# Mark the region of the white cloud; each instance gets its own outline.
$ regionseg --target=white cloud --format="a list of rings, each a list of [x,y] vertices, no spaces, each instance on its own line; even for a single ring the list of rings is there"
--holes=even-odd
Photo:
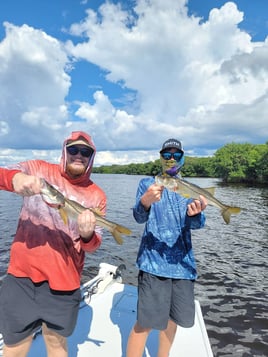
[[[46,146],[49,141],[52,145],[58,142],[52,129],[61,129],[65,127],[66,119],[68,115],[64,99],[67,94],[72,80],[65,70],[68,63],[68,58],[59,41],[49,36],[44,32],[25,25],[18,27],[5,22],[6,36],[0,44],[0,99],[1,131],[2,135],[1,142],[2,146],[17,147],[19,142],[25,147],[31,145]]]
[[[156,150],[151,151],[139,150],[137,151],[134,150],[130,151],[103,151],[97,152],[95,160],[95,166],[109,165],[113,164],[118,165],[123,165],[131,163],[141,163],[153,161],[159,159],[159,154]]]
[[[63,139],[72,129],[89,131],[92,136],[99,152],[96,158],[97,162],[124,163],[148,157],[152,150],[158,155],[159,145],[169,137],[177,137],[183,141],[186,152],[211,154],[211,150],[231,141],[261,143],[267,140],[267,120],[265,116],[267,105],[268,81],[268,41],[254,43],[249,34],[237,27],[243,20],[243,12],[231,1],[220,8],[211,10],[208,20],[188,15],[186,0],[138,0],[134,9],[109,2],[103,3],[98,12],[88,9],[85,18],[71,26],[68,41],[64,44],[40,30],[24,25],[19,27],[5,22],[6,36],[0,44],[0,126],[1,146],[14,148],[20,143],[26,147],[60,147]],[[117,106],[112,94],[103,88],[97,89],[88,103],[76,96],[71,104],[66,101],[70,91],[77,61],[94,63],[105,75],[106,81],[115,83],[135,94],[131,101]],[[88,73],[88,87],[93,88],[95,84]]]
[[[231,2],[227,3],[221,8],[212,10],[206,23],[195,17],[188,17],[184,1],[163,0],[138,1],[134,13],[123,10],[117,5],[107,3],[101,7],[99,16],[90,9],[84,21],[71,27],[71,33],[85,37],[83,42],[75,45],[68,41],[67,48],[74,56],[94,63],[107,71],[107,80],[124,83],[126,87],[137,91],[140,103],[140,109],[138,116],[131,118],[133,124],[129,129],[130,134],[129,145],[130,149],[138,140],[145,147],[149,137],[152,145],[161,142],[162,138],[172,135],[183,138],[187,146],[195,142],[204,145],[207,140],[213,141],[214,134],[221,139],[214,144],[220,146],[226,142],[222,129],[229,125],[229,130],[238,141],[246,138],[250,141],[253,128],[255,129],[255,140],[264,142],[267,133],[260,129],[266,122],[263,113],[258,111],[261,106],[254,103],[265,99],[265,94],[268,88],[267,43],[253,43],[249,34],[240,30],[237,25],[243,20],[243,13]],[[102,126],[102,104],[95,98],[94,111]],[[114,116],[114,108],[110,106],[110,115]],[[253,112],[248,121],[243,119]],[[239,131],[248,133],[248,135],[239,135]],[[203,115],[199,116],[201,107]],[[257,120],[262,124],[256,125]]]
[[[5,149],[1,149],[0,158],[0,166],[8,167],[17,163],[26,160],[30,160],[39,159],[48,161],[54,163],[59,163],[60,159],[61,151],[59,150],[27,150]]]
[[[135,117],[122,110],[114,108],[106,95],[101,90],[94,93],[95,104],[91,105],[88,103],[80,103],[80,107],[75,114],[86,121],[83,125],[84,130],[88,129],[97,140],[102,150],[122,149],[128,147],[129,139],[129,135],[134,131],[136,134]]]

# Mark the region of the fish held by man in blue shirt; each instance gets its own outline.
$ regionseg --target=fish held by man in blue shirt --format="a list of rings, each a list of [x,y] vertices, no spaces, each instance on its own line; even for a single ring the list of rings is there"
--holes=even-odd
[[[202,188],[190,182],[180,178],[177,176],[161,175],[155,176],[155,181],[158,185],[163,186],[171,191],[175,192],[179,194],[184,197],[196,199],[199,199],[200,194],[205,197],[209,205],[215,206],[221,210],[221,214],[226,224],[230,224],[230,219],[232,214],[236,214],[240,213],[241,209],[240,207],[229,206],[221,202],[214,197],[214,193],[215,189],[214,187],[206,188]]]

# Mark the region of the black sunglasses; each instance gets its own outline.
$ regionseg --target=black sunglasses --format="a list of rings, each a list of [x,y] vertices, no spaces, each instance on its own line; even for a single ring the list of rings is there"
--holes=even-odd
[[[178,161],[182,158],[183,154],[182,152],[177,152],[173,153],[169,152],[164,152],[160,154],[162,155],[160,156],[162,156],[164,160],[169,160],[173,157],[176,161]]]
[[[91,156],[93,152],[92,149],[84,147],[80,148],[74,145],[75,146],[70,146],[66,148],[67,152],[71,155],[77,155],[79,152],[83,157],[87,157],[87,158]]]

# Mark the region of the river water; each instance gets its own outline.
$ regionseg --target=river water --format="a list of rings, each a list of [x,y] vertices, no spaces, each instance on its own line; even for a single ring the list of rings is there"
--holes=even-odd
[[[268,188],[262,188],[239,186],[223,186],[218,179],[199,179],[188,179],[202,187],[216,186],[216,197],[224,203],[241,207],[243,211],[238,215],[232,216],[230,225],[225,224],[217,208],[210,206],[206,209],[207,220],[205,228],[192,232],[195,255],[197,261],[199,277],[195,289],[196,297],[200,302],[214,356],[237,357],[243,357],[268,356],[268,280],[267,276],[268,260]],[[117,245],[112,236],[105,231],[101,247],[93,254],[87,255],[84,272],[84,278],[93,276],[98,270],[99,263],[103,261],[114,265],[125,264],[126,269],[123,273],[123,279],[125,283],[136,285],[137,281],[137,270],[135,266],[135,261],[140,239],[144,226],[136,223],[132,216],[132,207],[134,203],[137,186],[142,176],[116,175],[109,175],[93,174],[92,179],[103,188],[107,195],[108,201],[107,218],[129,227],[132,231],[132,236],[123,238],[125,243],[121,246]],[[18,215],[21,204],[21,198],[14,194],[0,191],[0,280],[5,274],[8,262],[10,244],[15,233]]]

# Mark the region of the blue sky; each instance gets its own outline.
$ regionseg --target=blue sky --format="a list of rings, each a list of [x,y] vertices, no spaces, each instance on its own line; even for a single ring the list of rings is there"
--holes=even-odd
[[[42,158],[51,161],[58,161],[62,140],[73,130],[84,130],[91,134],[98,150],[95,165],[122,164],[133,162],[145,162],[156,159],[162,142],[171,137],[181,139],[187,155],[206,156],[229,142],[261,144],[268,140],[267,108],[268,100],[268,5],[265,0],[227,2],[222,0],[132,0],[107,2],[99,0],[60,0],[50,1],[26,0],[0,0],[0,164],[4,165],[29,158]]]

